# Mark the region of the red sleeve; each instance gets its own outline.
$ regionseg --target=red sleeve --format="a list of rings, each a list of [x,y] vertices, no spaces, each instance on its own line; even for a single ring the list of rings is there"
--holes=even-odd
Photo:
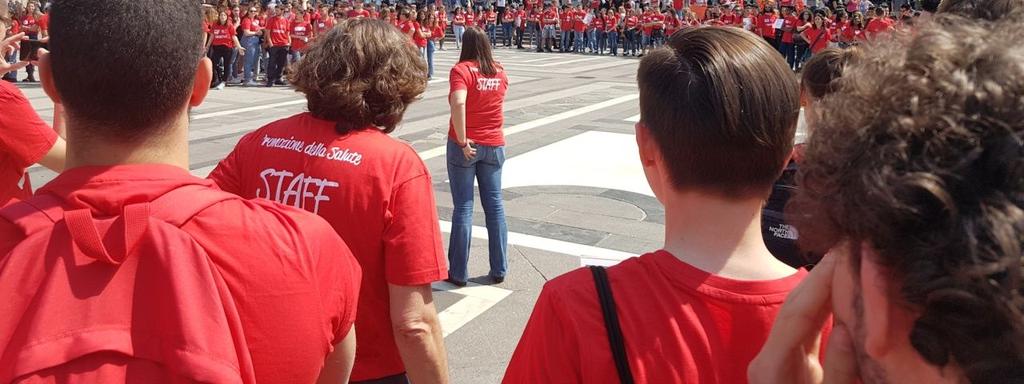
[[[243,153],[249,153],[250,149],[255,148],[255,141],[259,131],[255,131],[244,136],[238,143],[229,155],[220,161],[214,170],[209,174],[208,178],[216,183],[221,190],[238,195],[243,195],[241,179],[242,170],[241,166],[246,164]]]
[[[410,168],[415,176],[398,184],[392,194],[389,208],[385,215],[387,222],[383,236],[385,271],[386,280],[391,284],[411,286],[427,284],[447,278],[446,256],[443,249],[431,177],[422,161],[409,150]]]
[[[28,101],[18,88],[6,82],[0,82],[0,128],[0,150],[9,154],[18,162],[17,167],[25,168],[39,161],[53,146],[57,138],[56,132],[41,119]]]
[[[533,383],[582,383],[579,356],[579,343],[574,320],[565,312],[567,308],[555,291],[545,287],[538,298],[529,321],[509,363],[502,384]],[[604,337],[604,335],[594,335],[594,337]]]
[[[450,87],[450,92],[453,93],[458,90],[468,90],[467,78],[465,68],[464,66],[457,65],[452,68],[450,73],[450,77],[449,81]]]

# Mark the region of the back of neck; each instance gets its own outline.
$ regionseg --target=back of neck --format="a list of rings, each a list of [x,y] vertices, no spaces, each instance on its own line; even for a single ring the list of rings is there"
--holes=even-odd
[[[791,275],[794,270],[776,259],[768,250],[764,242],[761,230],[761,211],[763,203],[761,199],[728,200],[697,192],[674,192],[663,198],[666,210],[666,229],[664,249],[682,261],[706,272],[737,280],[773,280]]]
[[[66,169],[85,166],[106,166],[136,164],[162,164],[175,166],[187,170],[189,169],[188,137],[188,126],[187,116],[158,131],[142,140],[128,142],[124,142],[111,138],[85,133],[88,128],[79,124],[70,118],[67,122],[67,155]]]

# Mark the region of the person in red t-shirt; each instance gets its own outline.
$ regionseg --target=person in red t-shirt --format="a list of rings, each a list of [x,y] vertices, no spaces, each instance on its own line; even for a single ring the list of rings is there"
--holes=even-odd
[[[865,29],[868,38],[872,38],[881,33],[889,31],[893,29],[893,23],[889,18],[885,17],[885,10],[881,8],[875,8],[875,16],[867,24]]]
[[[831,31],[824,24],[824,15],[820,13],[816,13],[814,17],[812,27],[805,30],[802,33],[805,40],[809,45],[809,50],[811,56],[827,48],[829,43],[832,39]]]
[[[865,22],[862,13],[856,12],[851,17],[850,26],[843,32],[843,40],[849,45],[856,45],[866,40]]]
[[[447,146],[448,175],[454,204],[448,258],[451,271],[448,281],[457,286],[466,286],[468,278],[468,261],[473,217],[474,179],[478,184],[488,232],[489,276],[496,284],[503,283],[507,273],[507,225],[505,220],[501,187],[501,171],[505,159],[503,127],[503,103],[509,84],[508,77],[501,65],[493,59],[485,34],[480,29],[469,29],[464,37],[465,44],[458,63],[452,68],[449,79],[451,118]]]
[[[515,28],[516,16],[518,15],[517,6],[513,4],[506,8],[502,15],[503,41],[503,46],[510,49],[513,45],[513,35]]]
[[[0,132],[0,207],[27,198],[32,192],[30,180],[24,169],[37,162],[58,173],[64,168],[65,154],[65,142],[56,132],[40,119],[27,99],[17,87],[5,81],[0,81],[0,127],[4,127]],[[0,42],[0,57],[5,56],[12,43],[21,39],[23,34],[16,34]],[[0,61],[0,76],[25,66],[27,62],[12,64]],[[59,104],[55,104],[55,127],[60,131],[62,123],[59,119],[64,110]],[[6,33],[6,26],[0,22],[0,37]]]
[[[542,44],[538,45],[538,50],[542,49],[547,52],[553,52],[553,48],[555,44],[557,26],[559,21],[559,15],[557,9],[549,4],[541,15],[541,22],[543,26],[541,36]]]
[[[758,23],[760,27],[760,35],[774,48],[778,49],[778,41],[776,38],[776,30],[775,25],[778,18],[777,11],[773,8],[770,7],[765,9],[761,16],[758,19]]]
[[[319,15],[313,24],[314,39],[326,34],[333,28],[336,23],[335,18],[330,14],[329,9],[325,4],[320,9]]]
[[[242,19],[241,26],[241,47],[245,50],[243,70],[243,84],[246,86],[256,86],[255,77],[260,69],[258,65],[261,54],[261,46],[260,41],[265,25],[259,14],[259,9],[255,6],[250,6],[246,14]]]
[[[200,5],[192,0],[120,1],[63,0],[54,3],[51,19],[52,53],[39,55],[41,81],[48,96],[67,107],[67,169],[25,201],[6,207],[0,215],[0,255],[23,255],[36,248],[59,268],[37,268],[41,258],[28,263],[9,258],[0,266],[5,317],[0,323],[0,349],[7,351],[0,360],[0,382],[162,382],[169,378],[224,382],[241,382],[302,383],[347,381],[355,353],[354,323],[361,272],[350,250],[326,222],[314,215],[267,201],[245,200],[218,190],[213,183],[189,175],[188,114],[206,97],[213,70],[196,33],[202,24]],[[217,295],[227,305],[197,316],[177,319],[169,315],[211,308],[160,307],[170,293],[192,297]],[[45,281],[47,291],[61,293],[67,302],[35,299],[10,285],[22,270]],[[195,286],[195,276],[173,276],[165,270],[140,267],[155,262],[172,266],[194,263],[199,256],[206,274],[217,276],[216,285]],[[177,291],[156,292],[109,284],[123,275],[145,277],[144,286],[158,280]],[[165,221],[175,205],[188,207],[197,201],[218,200],[177,226]],[[191,248],[183,248],[179,238],[164,252],[152,231],[166,232],[169,227],[188,236]],[[203,333],[228,316],[241,333],[208,335]],[[214,360],[206,347],[233,351],[238,361]],[[132,22],[109,28],[110,15],[134,15]],[[130,242],[138,237],[149,241],[140,247],[157,253],[135,254]],[[86,307],[99,297],[114,301],[99,307]],[[157,324],[130,320],[155,317],[168,320]],[[42,316],[57,321],[19,323]],[[46,250],[61,249],[74,251],[56,255]],[[47,233],[53,234],[45,244],[37,240]],[[131,65],[113,66],[111,62],[130,61]],[[119,287],[115,293],[97,287]],[[51,222],[48,213],[64,219]],[[53,317],[55,308],[65,312]]]
[[[211,38],[210,43],[211,56],[215,70],[214,75],[214,83],[213,88],[220,90],[224,88],[229,79],[230,73],[233,66],[232,58],[235,48],[239,46],[239,54],[245,55],[245,49],[241,45],[236,34],[236,26],[229,21],[229,17],[226,10],[221,10],[218,14],[218,21],[209,25]]]
[[[640,26],[641,28],[640,18],[637,14],[635,9],[630,9],[627,14],[623,23],[625,40],[624,45],[623,56],[628,55],[637,56],[637,49],[640,44]]]
[[[454,14],[452,20],[452,24],[453,32],[455,36],[456,48],[461,50],[461,47],[464,33],[467,26],[467,16],[462,8],[457,6],[455,9]]]
[[[40,36],[41,29],[37,21],[43,16],[38,7],[37,3],[31,1],[26,4],[25,9],[19,17],[13,21],[20,25],[19,33],[24,33],[27,39],[38,40]],[[27,75],[25,82],[36,82],[35,73],[35,66],[30,63],[25,67]],[[29,56],[27,52],[22,52],[20,60],[27,60]]]
[[[352,377],[353,381],[378,380],[385,382],[446,383],[447,379],[443,339],[432,297],[431,283],[447,277],[431,177],[424,163],[410,146],[387,135],[398,125],[409,102],[416,99],[426,88],[425,67],[407,37],[383,21],[370,19],[348,20],[309,46],[291,77],[293,86],[308,97],[310,111],[277,121],[244,136],[231,154],[220,163],[210,176],[222,189],[248,198],[261,197],[310,211],[326,219],[348,243],[362,267],[364,275],[356,325],[359,330],[357,357]],[[352,95],[353,82],[365,82],[370,87]],[[350,73],[361,73],[364,77],[352,78]]]
[[[607,46],[610,52],[613,56],[617,56],[618,52],[618,40],[619,36],[618,29],[620,20],[617,14],[613,11],[609,11],[605,16],[604,20],[605,34],[607,42]]]
[[[484,23],[484,29],[487,33],[492,46],[492,47],[496,47],[497,43],[496,32],[497,28],[498,16],[497,14],[491,6],[487,6],[486,10],[483,14],[482,20]]]
[[[571,12],[573,20],[572,43],[574,53],[585,53],[585,49],[587,48],[587,38],[585,33],[587,26],[585,20],[587,16],[587,12],[580,6],[576,6],[574,10]]]
[[[313,28],[307,19],[307,14],[303,9],[296,12],[295,17],[291,23],[290,32],[292,44],[290,53],[291,57],[290,64],[301,60],[306,47],[311,40],[313,35]]]
[[[276,7],[271,7],[269,12],[270,16],[266,23],[264,43],[268,48],[269,55],[269,59],[267,67],[267,80],[265,86],[270,87],[277,85],[285,85],[283,78],[283,74],[288,62],[288,54],[292,45],[291,24],[281,13]]]
[[[779,47],[779,51],[789,64],[791,68],[795,68],[797,58],[795,48],[794,37],[799,19],[795,16],[791,7],[783,7],[783,15],[782,32]]]
[[[349,19],[367,18],[371,17],[370,12],[364,9],[364,5],[362,0],[357,0],[354,4],[354,9],[348,11],[346,17]]]
[[[760,211],[774,181],[791,154],[798,114],[777,112],[799,110],[799,87],[788,66],[760,37],[736,28],[687,28],[674,35],[665,50],[654,50],[641,62],[638,78],[641,118],[635,129],[642,167],[659,201],[665,206],[666,236],[663,248],[609,268],[579,269],[550,280],[544,287],[505,374],[503,383],[619,383],[622,377],[632,377],[636,383],[746,383],[747,366],[763,346],[783,301],[808,272],[792,269],[776,259],[766,248],[761,232]],[[621,337],[610,339],[605,313],[611,313],[620,327]],[[604,286],[614,297],[614,309],[605,309],[598,292]],[[698,68],[724,64],[718,71],[677,71],[680,65]],[[612,345],[622,346],[622,361],[613,357]],[[709,163],[716,164],[716,172],[705,172]],[[707,108],[678,108],[696,103]]]

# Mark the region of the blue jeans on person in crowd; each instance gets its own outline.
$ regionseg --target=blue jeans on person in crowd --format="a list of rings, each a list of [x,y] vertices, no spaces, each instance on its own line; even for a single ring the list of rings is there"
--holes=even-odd
[[[248,37],[243,37],[242,44],[246,50],[243,68],[243,77],[245,82],[254,81],[255,73],[257,70],[258,61],[261,55],[259,39],[257,36],[246,36]]]
[[[586,44],[587,39],[586,38],[585,32],[581,32],[573,31],[573,38],[574,42],[573,47],[573,52],[580,53],[584,52]]]
[[[607,47],[607,32],[603,31],[597,31],[598,51],[599,54],[604,54]]]
[[[507,244],[508,230],[504,212],[501,184],[501,175],[505,156],[504,147],[476,145],[477,155],[469,161],[464,157],[462,149],[452,140],[447,141],[447,167],[454,207],[453,213],[448,255],[450,279],[463,282],[468,280],[468,261],[471,239],[474,199],[474,179],[478,185],[488,233],[489,275],[493,277],[505,277],[507,270]]]
[[[598,48],[598,31],[595,29],[588,32],[589,38],[589,45],[592,53],[597,52]]]
[[[561,41],[560,50],[562,52],[570,52],[571,36],[571,32],[569,31],[563,30],[559,33],[561,34],[560,43]]]
[[[508,22],[502,24],[503,30],[503,41],[505,46],[507,47],[512,45],[512,41],[513,33],[514,23]]]
[[[453,26],[453,32],[454,32],[457,49],[461,49],[461,46],[465,30],[465,26],[461,26],[457,25]]]
[[[608,37],[608,44],[612,55],[617,55],[618,52],[619,34],[617,31],[611,31],[607,33]]]
[[[432,40],[428,40],[426,48],[426,55],[428,67],[428,78],[432,78],[434,71],[434,62],[435,42]]]
[[[485,28],[490,42],[492,46],[496,46],[497,42],[496,37],[496,25],[494,24],[486,24]]]
[[[14,64],[18,62],[19,56],[18,52],[14,51],[3,59],[9,64]],[[12,80],[17,81],[17,71],[12,71],[5,74],[1,77],[5,80]]]

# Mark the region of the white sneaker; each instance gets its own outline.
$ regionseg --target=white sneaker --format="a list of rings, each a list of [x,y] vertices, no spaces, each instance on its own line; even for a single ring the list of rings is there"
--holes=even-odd
[[[218,90],[223,90],[225,87],[225,83],[223,82],[221,82],[214,88]]]

